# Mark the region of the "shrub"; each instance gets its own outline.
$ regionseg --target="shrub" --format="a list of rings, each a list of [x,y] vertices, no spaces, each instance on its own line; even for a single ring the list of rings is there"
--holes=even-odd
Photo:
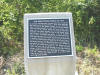
[[[84,47],[80,45],[76,45],[76,51],[78,52],[82,52],[84,49]]]

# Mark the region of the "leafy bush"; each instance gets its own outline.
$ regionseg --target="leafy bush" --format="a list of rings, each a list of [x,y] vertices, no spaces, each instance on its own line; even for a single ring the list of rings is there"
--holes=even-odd
[[[84,49],[84,47],[80,45],[76,45],[76,51],[78,52],[82,52]]]
[[[18,46],[18,43],[24,40],[22,39],[23,37],[23,27],[19,25],[21,24],[17,21],[18,17],[17,19],[18,16],[16,10],[14,6],[9,4],[10,3],[6,3],[4,0],[0,0],[0,56],[6,57],[10,56],[14,54],[20,50]]]
[[[9,56],[13,55],[14,54],[20,50],[21,49],[17,46],[16,42],[15,42],[12,40],[10,40],[4,37],[2,33],[0,31],[0,56],[2,56],[6,58]]]

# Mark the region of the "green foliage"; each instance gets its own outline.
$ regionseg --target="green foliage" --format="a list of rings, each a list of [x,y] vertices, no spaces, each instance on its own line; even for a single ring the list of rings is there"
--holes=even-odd
[[[24,13],[28,13],[45,12],[72,12],[73,14],[74,27],[76,44],[80,46],[80,45],[84,46],[88,46],[89,43],[91,46],[98,45],[99,47],[100,43],[100,24],[100,1],[98,0],[47,0],[49,1],[43,0],[0,0],[0,37],[0,55],[12,55],[16,52],[18,51],[18,45],[19,43],[23,44],[23,17]],[[78,51],[80,51],[82,50],[81,47],[77,47],[78,49]]]
[[[76,51],[78,52],[82,52],[84,49],[84,47],[80,45],[76,45]]]
[[[22,34],[23,31],[21,27],[19,25],[19,28],[16,22],[17,20],[15,15],[14,15],[16,10],[14,9],[13,5],[9,5],[9,4],[3,1],[0,1],[0,22],[2,22],[2,24],[0,26],[0,56],[8,57],[9,56],[14,54],[19,51],[17,40],[18,42],[20,38],[21,41],[22,39],[21,38],[23,37],[19,34]]]
[[[92,57],[90,56],[94,57],[92,56],[97,57],[99,54],[97,46],[93,46],[95,47],[93,49],[89,48],[84,52],[89,56],[87,57]]]
[[[93,75],[91,74],[95,75],[99,75],[100,73],[100,55],[99,57],[100,52],[98,50],[97,46],[94,46],[94,48],[90,48],[88,47],[84,48],[84,51],[80,52],[77,53],[81,53],[77,55],[81,57],[78,57],[77,63],[77,67],[78,73],[80,75]]]
[[[6,71],[6,75],[25,75],[24,67],[25,66],[20,63],[15,63],[11,69],[7,69]]]

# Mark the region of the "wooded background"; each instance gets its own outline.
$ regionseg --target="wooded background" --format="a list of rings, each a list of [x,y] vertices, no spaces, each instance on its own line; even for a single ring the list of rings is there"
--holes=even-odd
[[[76,49],[77,59],[76,68],[78,72],[79,75],[100,75],[100,0],[0,0],[0,75],[25,75],[24,64],[24,36],[23,38],[24,32],[24,23],[23,25],[24,14],[27,13],[53,12],[72,12],[73,16],[74,29],[75,35]]]
[[[98,47],[100,47],[100,0],[0,0],[0,56],[8,57],[8,56],[12,55],[20,50],[19,48],[21,48],[20,46],[24,47],[23,46],[23,31],[24,33],[23,26],[24,26],[23,21],[23,17],[25,13],[49,12],[72,12],[73,16],[74,26],[75,37],[76,45],[80,45],[85,47],[87,46],[94,47],[96,45]]]

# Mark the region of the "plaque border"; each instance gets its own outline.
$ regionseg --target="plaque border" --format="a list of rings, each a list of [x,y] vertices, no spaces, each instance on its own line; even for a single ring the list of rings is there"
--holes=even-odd
[[[46,19],[48,18],[44,18],[38,19],[30,18],[28,19],[27,20],[28,25],[27,23],[28,27],[28,56],[29,58],[42,57],[51,57],[55,56],[53,57],[58,56],[67,56],[65,55],[69,56],[73,55],[72,52],[73,54],[71,44],[71,39],[70,26],[70,18],[65,18],[68,20],[69,26],[69,32],[70,36],[69,34],[70,44],[71,54],[67,55],[68,54],[64,55],[57,55],[53,56],[55,55],[51,56],[46,55],[48,56],[40,56],[30,57],[29,54],[30,54],[29,51],[29,39],[30,41],[29,36],[30,36],[29,33],[29,20],[54,20],[55,19],[56,20],[60,18],[52,18]]]

